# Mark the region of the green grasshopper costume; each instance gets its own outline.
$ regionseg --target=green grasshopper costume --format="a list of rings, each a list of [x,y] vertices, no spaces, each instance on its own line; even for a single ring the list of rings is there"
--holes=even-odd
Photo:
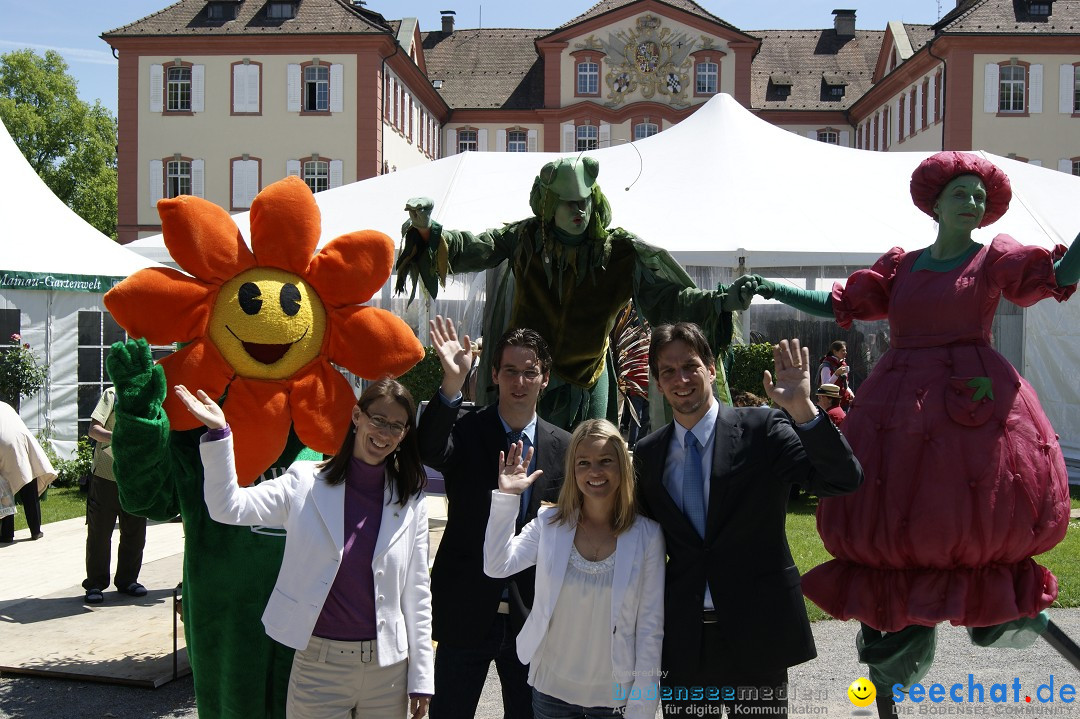
[[[551,381],[539,403],[538,413],[550,422],[569,429],[585,418],[615,418],[616,392],[608,356],[608,338],[619,311],[632,299],[640,315],[653,324],[690,320],[702,327],[718,357],[727,349],[733,335],[733,310],[745,309],[753,295],[740,282],[714,291],[700,290],[667,251],[650,245],[622,228],[609,228],[612,208],[596,183],[600,165],[594,158],[565,158],[545,164],[534,181],[529,200],[535,216],[478,234],[447,229],[429,219],[433,203],[425,197],[409,200],[410,219],[403,228],[404,242],[398,261],[397,291],[404,291],[407,278],[422,283],[433,298],[446,275],[499,268],[496,293],[488,295],[483,335],[497,338],[509,327],[529,327],[539,332],[550,345],[554,361]],[[478,376],[484,384],[491,376],[489,364],[482,364]],[[726,400],[727,387],[718,366],[720,395]]]

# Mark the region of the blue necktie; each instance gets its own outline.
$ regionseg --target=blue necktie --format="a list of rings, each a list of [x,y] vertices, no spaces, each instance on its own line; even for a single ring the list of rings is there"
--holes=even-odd
[[[703,490],[703,479],[700,446],[695,436],[691,432],[687,432],[685,436],[685,445],[686,449],[683,468],[683,507],[684,513],[700,537],[704,537],[706,515],[705,510]]]
[[[519,507],[518,524],[522,523],[527,514],[529,503],[531,496],[532,487],[531,486],[522,492],[519,503]],[[508,448],[521,440],[526,439],[523,431],[518,431],[512,430],[506,433],[508,442]],[[523,454],[527,451],[527,441],[522,448]],[[530,466],[526,468],[527,472],[531,467],[532,463],[530,461]]]

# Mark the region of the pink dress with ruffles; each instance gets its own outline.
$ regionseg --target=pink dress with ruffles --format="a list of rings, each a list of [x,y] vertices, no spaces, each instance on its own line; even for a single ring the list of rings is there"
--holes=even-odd
[[[1022,245],[1001,234],[958,267],[946,272],[910,269],[920,253],[893,248],[870,269],[853,273],[844,287],[834,286],[832,300],[838,323],[845,328],[854,320],[890,319],[890,348],[861,387],[842,429],[865,471],[865,483],[852,495],[820,500],[817,528],[833,559],[803,576],[804,594],[837,619],[855,618],[881,631],[896,631],[908,625],[933,625],[947,620],[958,626],[988,626],[1039,613],[1055,599],[1058,590],[1055,575],[1030,558],[1055,546],[1065,535],[1070,507],[1065,466],[1057,438],[1032,388],[1006,359],[991,347],[991,324],[1001,296],[1023,307],[1049,297],[1064,301],[1076,287],[1058,288],[1052,263],[1065,252]],[[968,384],[973,378],[989,378],[989,393],[979,396],[987,383]]]

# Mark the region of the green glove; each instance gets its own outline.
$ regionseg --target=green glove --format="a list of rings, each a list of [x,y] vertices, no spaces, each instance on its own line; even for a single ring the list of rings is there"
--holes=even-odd
[[[1054,264],[1055,274],[1056,281],[1059,287],[1065,287],[1077,283],[1080,277],[1080,235],[1078,235],[1066,252],[1065,255]]]
[[[736,279],[727,289],[722,288],[724,292],[721,303],[721,308],[723,312],[742,311],[747,310],[755,293],[758,277],[754,275],[744,275]]]
[[[832,307],[831,293],[827,291],[807,290],[797,288],[790,285],[762,280],[761,287],[764,291],[769,291],[770,295],[759,292],[764,297],[775,299],[787,305],[814,316],[836,319]]]
[[[129,340],[125,342],[114,343],[110,353],[106,359],[106,369],[116,389],[118,405],[127,414],[140,417],[156,417],[159,413],[166,394],[166,381],[163,368],[155,364],[148,344],[145,339]]]
[[[776,291],[776,284],[766,279],[759,275],[754,275],[756,283],[756,294],[766,299],[773,299]]]

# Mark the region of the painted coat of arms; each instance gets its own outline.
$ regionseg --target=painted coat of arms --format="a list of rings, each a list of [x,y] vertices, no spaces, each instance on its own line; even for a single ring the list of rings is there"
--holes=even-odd
[[[622,104],[630,94],[639,90],[643,99],[650,99],[659,94],[667,97],[672,106],[679,107],[689,105],[688,95],[692,65],[689,54],[704,43],[687,34],[663,27],[661,18],[648,14],[638,17],[634,28],[622,30],[609,36],[608,41],[599,43],[607,56],[610,69],[605,77],[608,92],[605,105],[614,108]]]

